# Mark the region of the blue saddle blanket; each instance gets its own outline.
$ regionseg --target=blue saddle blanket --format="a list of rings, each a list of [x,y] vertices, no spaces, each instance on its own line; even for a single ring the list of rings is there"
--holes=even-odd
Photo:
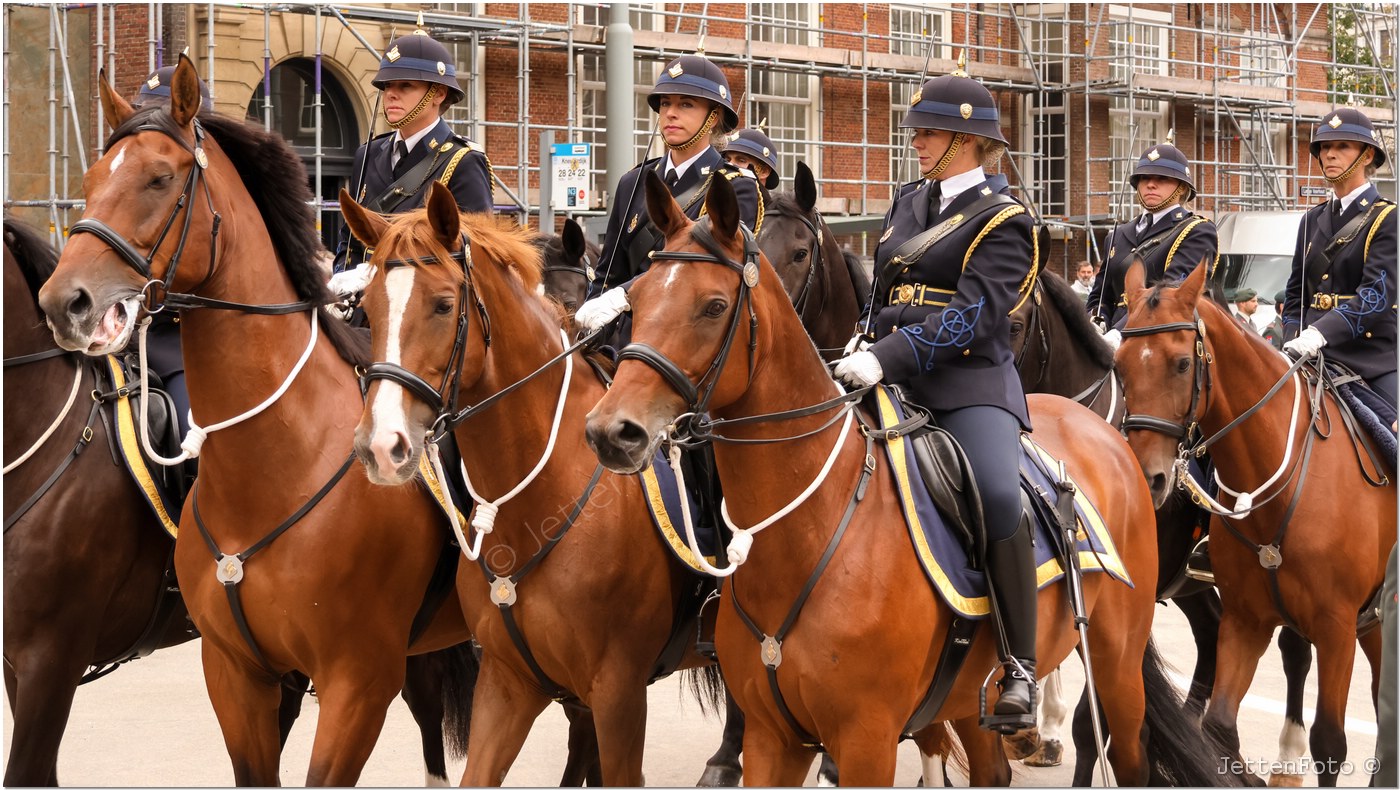
[[[1355,381],[1341,384],[1336,388],[1344,402],[1349,406],[1362,430],[1375,442],[1380,451],[1380,455],[1388,461],[1389,470],[1392,474],[1396,471],[1395,460],[1397,453],[1397,436],[1391,429],[1397,418],[1397,411],[1380,395],[1360,381]],[[1333,375],[1339,375],[1334,368]]]
[[[699,509],[688,491],[680,491],[674,472],[663,453],[659,449],[653,462],[637,476],[647,500],[652,517],[663,541],[678,560],[697,573],[703,572],[688,543],[681,507],[688,507],[696,533],[696,541],[704,557],[713,566],[715,562],[717,538],[713,527],[707,525],[700,516]]]
[[[903,436],[884,443],[912,543],[923,569],[936,591],[950,607],[964,617],[979,619],[990,614],[984,573],[970,568],[966,549],[944,522],[920,478],[912,446]],[[1038,588],[1043,588],[1064,576],[1064,570],[1051,547],[1059,544],[1051,505],[1040,492],[1053,497],[1057,480],[1052,479],[1059,462],[1023,433],[1022,437],[1021,484],[1032,502]],[[1077,524],[1076,547],[1082,572],[1106,572],[1116,580],[1133,585],[1101,517],[1080,486],[1075,486],[1074,507]],[[879,427],[884,428],[897,424],[906,418],[899,403],[884,386],[874,392]]]

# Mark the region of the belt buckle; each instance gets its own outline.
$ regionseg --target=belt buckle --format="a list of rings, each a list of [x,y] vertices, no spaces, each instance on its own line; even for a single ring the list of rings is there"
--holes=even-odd
[[[1326,310],[1331,310],[1335,305],[1335,301],[1332,294],[1322,293],[1324,294],[1317,294],[1315,298],[1316,305],[1319,309]]]
[[[912,303],[915,291],[914,285],[908,284],[902,284],[897,287],[896,299],[896,303],[901,304],[908,304]]]

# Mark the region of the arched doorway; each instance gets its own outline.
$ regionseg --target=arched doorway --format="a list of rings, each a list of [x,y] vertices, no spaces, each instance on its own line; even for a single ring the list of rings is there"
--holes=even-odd
[[[305,164],[312,193],[316,193],[316,80],[315,61],[309,58],[293,58],[274,66],[270,73],[271,107],[271,128],[281,134],[296,150]],[[348,187],[354,154],[362,141],[349,95],[335,75],[323,67],[321,71],[321,180],[319,194],[323,201],[336,201],[341,187]],[[323,213],[321,236],[328,250],[334,251],[342,221],[339,211],[328,210]],[[247,107],[247,119],[261,124],[264,119],[264,83],[259,83]]]

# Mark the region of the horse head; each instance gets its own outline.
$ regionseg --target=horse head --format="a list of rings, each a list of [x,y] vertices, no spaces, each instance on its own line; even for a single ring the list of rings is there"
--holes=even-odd
[[[1142,262],[1136,260],[1125,275],[1124,290],[1129,309],[1121,346],[1115,356],[1115,364],[1122,377],[1128,414],[1122,426],[1150,486],[1155,507],[1160,508],[1175,486],[1175,464],[1182,442],[1190,440],[1206,407],[1209,356],[1205,348],[1205,330],[1198,308],[1209,266],[1200,265],[1176,288],[1162,284],[1148,287]]]
[[[57,342],[66,349],[100,355],[122,349],[130,339],[147,292],[156,286],[178,287],[171,274],[178,275],[180,284],[198,282],[208,276],[213,259],[207,250],[185,249],[186,239],[212,238],[213,213],[205,207],[209,176],[200,177],[208,161],[195,117],[202,104],[194,64],[182,53],[172,81],[170,104],[136,110],[114,91],[103,72],[98,76],[104,115],[114,127],[103,156],[84,175],[85,208],[82,219],[74,225],[55,273],[40,293],[40,302]],[[196,190],[198,181],[204,180],[204,190]],[[185,264],[171,270],[182,257]]]
[[[778,275],[785,290],[800,313],[811,298],[818,278],[824,276],[823,259],[824,235],[822,231],[822,220],[815,210],[817,191],[813,174],[805,162],[798,162],[793,193],[774,193],[757,236],[758,244]]]
[[[508,231],[496,226],[489,217],[462,216],[449,189],[434,181],[424,208],[388,219],[362,208],[343,189],[339,200],[352,233],[374,251],[375,277],[365,292],[363,306],[372,329],[372,363],[366,371],[366,405],[355,432],[355,450],[374,483],[400,485],[413,477],[427,438],[439,429],[439,421],[455,412],[460,393],[473,394],[513,380],[518,366],[529,362],[510,355],[488,355],[492,334],[492,316],[486,305],[510,301],[510,308],[497,311],[502,336],[527,332],[515,326],[522,313],[532,312],[541,324],[559,321],[534,294],[540,282],[539,258],[523,231]],[[538,308],[529,312],[532,297]]]
[[[570,217],[565,222],[561,234],[543,239],[543,285],[545,294],[559,302],[569,316],[573,315],[578,307],[586,298],[588,286],[594,277],[593,267],[598,260],[600,252],[596,245],[587,241],[582,227]]]
[[[646,468],[656,447],[683,414],[720,413],[742,401],[753,387],[755,370],[763,365],[758,348],[773,349],[778,336],[806,349],[816,364],[815,350],[801,334],[796,315],[771,266],[765,266],[756,242],[738,220],[738,205],[732,188],[724,179],[715,179],[708,191],[703,218],[693,223],[683,212],[657,175],[646,173],[646,195],[649,217],[666,238],[664,249],[653,254],[651,267],[627,292],[633,318],[633,343],[620,352],[618,372],[613,387],[588,416],[586,433],[590,445],[608,469],[626,474]]]

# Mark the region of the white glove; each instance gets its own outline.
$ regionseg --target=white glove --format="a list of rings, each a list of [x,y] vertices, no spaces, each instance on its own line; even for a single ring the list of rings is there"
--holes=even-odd
[[[870,345],[870,340],[866,335],[858,333],[851,338],[843,349],[843,357],[848,357],[855,353],[866,350]]]
[[[835,377],[841,380],[858,387],[872,385],[884,379],[884,372],[878,359],[872,352],[861,350],[840,360],[834,370]]]
[[[591,332],[611,322],[624,312],[629,311],[630,307],[626,290],[621,287],[613,287],[599,296],[587,301],[579,307],[574,317],[576,325],[586,331]]]
[[[1285,343],[1282,348],[1286,352],[1290,352],[1300,358],[1308,358],[1316,355],[1318,351],[1326,345],[1326,338],[1314,327],[1309,327],[1300,333],[1298,337]]]
[[[334,274],[330,279],[327,285],[328,289],[334,294],[341,297],[348,297],[365,290],[371,282],[376,271],[376,267],[368,263],[362,263],[352,269],[348,269]]]
[[[1122,337],[1118,329],[1108,329],[1103,335],[1103,340],[1116,352],[1121,344]]]

